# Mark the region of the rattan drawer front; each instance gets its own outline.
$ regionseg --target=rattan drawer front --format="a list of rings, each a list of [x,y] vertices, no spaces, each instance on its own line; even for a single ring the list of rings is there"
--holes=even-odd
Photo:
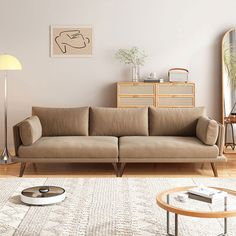
[[[157,106],[160,107],[194,107],[194,98],[192,97],[178,97],[174,96],[176,97],[159,97],[158,99]]]
[[[155,97],[119,97],[119,107],[140,107],[151,106],[155,106]]]
[[[164,107],[195,107],[195,83],[172,83],[168,82],[160,83],[131,82],[117,82],[117,107],[143,107],[147,106]]]
[[[127,85],[121,84],[119,86],[119,94],[137,94],[141,94],[150,95],[155,94],[155,85],[151,84],[138,84],[132,83],[130,84],[125,84]]]
[[[157,93],[161,95],[173,94],[177,94],[190,95],[194,94],[194,86],[191,84],[180,84],[182,85],[174,84],[159,84],[157,87]]]

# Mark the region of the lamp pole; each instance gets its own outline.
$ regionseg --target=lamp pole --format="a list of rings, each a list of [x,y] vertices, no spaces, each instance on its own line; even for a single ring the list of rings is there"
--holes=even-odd
[[[7,83],[8,83],[7,76],[8,71],[16,70],[20,70],[22,69],[22,65],[21,64],[17,58],[11,55],[7,54],[3,54],[1,55],[0,56],[0,71],[4,71],[4,84],[5,82],[4,91],[4,138],[5,138],[4,142],[4,146],[3,151],[0,157],[0,164],[9,164],[14,163],[13,159],[11,156],[9,150],[8,152],[7,135],[8,137],[7,130],[7,122],[8,124],[7,115],[7,110],[8,104],[7,100],[8,96],[7,97],[8,92],[8,88]]]
[[[5,83],[4,90],[4,127],[4,147],[2,155],[1,154],[0,164],[9,164],[14,163],[10,154],[8,150],[7,137],[7,105],[8,100],[7,99],[7,71],[5,71],[4,74],[4,79]]]

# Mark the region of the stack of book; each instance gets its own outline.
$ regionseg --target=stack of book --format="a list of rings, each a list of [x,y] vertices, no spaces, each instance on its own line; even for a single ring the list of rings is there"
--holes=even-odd
[[[212,203],[216,201],[224,199],[226,196],[227,198],[227,193],[223,191],[216,189],[203,186],[199,186],[188,190],[188,197],[191,199],[197,200],[209,203]]]
[[[162,79],[156,79],[152,78],[148,78],[143,80],[145,81],[143,82],[157,83],[162,83],[165,81]]]

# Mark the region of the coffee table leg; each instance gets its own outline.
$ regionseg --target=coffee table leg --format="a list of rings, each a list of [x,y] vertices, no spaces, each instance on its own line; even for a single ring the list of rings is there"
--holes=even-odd
[[[224,235],[227,235],[227,218],[224,218]],[[224,210],[227,211],[227,195],[224,199]]]
[[[224,218],[224,235],[227,235],[227,218]]]
[[[178,214],[175,214],[175,236],[178,236]]]
[[[221,234],[217,236],[226,236],[227,234],[227,218],[224,218],[224,232]],[[224,210],[227,211],[227,195],[224,199]]]
[[[169,211],[167,211],[167,235],[170,235],[169,220]]]
[[[167,213],[167,235],[170,235],[169,229],[170,231],[169,224],[169,214],[170,214],[168,210]],[[167,196],[167,204],[169,204],[169,193]]]
[[[175,234],[173,235],[174,234],[170,234],[170,213],[171,212],[167,211],[167,235],[169,236],[178,236],[178,214],[175,214]],[[168,194],[167,196],[167,204],[169,204],[170,199]]]

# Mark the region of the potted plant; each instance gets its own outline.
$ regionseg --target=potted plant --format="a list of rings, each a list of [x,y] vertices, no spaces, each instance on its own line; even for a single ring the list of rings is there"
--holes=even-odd
[[[125,64],[131,64],[132,66],[132,81],[137,83],[140,77],[139,67],[144,65],[145,61],[145,59],[147,56],[144,51],[142,51],[137,47],[133,47],[130,49],[119,49],[116,53],[116,58],[118,59]]]

